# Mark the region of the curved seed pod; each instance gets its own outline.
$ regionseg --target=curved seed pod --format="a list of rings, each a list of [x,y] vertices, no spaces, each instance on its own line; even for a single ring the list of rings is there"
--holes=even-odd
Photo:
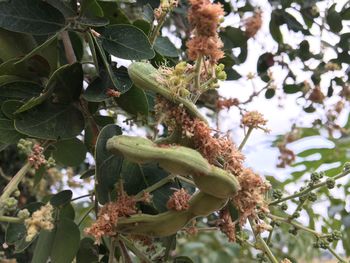
[[[139,214],[133,215],[127,218],[120,218],[117,225],[117,231],[126,234],[136,234],[157,237],[162,237],[174,234],[184,227],[191,220],[199,216],[206,216],[220,209],[227,203],[228,199],[220,199],[210,195],[200,192],[196,192],[189,201],[189,209],[185,211],[168,211],[157,215]]]
[[[227,203],[228,199],[229,198],[222,199],[202,192],[198,192],[191,198],[190,202],[190,206],[188,211],[192,213],[194,217],[201,216],[207,216],[215,211],[219,210]]]
[[[234,194],[239,188],[239,184],[236,178],[231,174],[221,169],[209,164],[206,159],[193,149],[181,146],[171,146],[161,147],[155,144],[146,138],[122,135],[111,137],[107,142],[107,149],[115,154],[123,154],[125,158],[138,163],[143,163],[155,161],[168,172],[186,176],[191,174],[194,178],[195,183],[201,191],[219,198],[228,198]]]
[[[142,89],[158,93],[169,100],[174,101],[185,106],[190,114],[194,117],[196,117],[202,120],[207,123],[207,120],[201,114],[193,103],[189,100],[178,96],[174,96],[170,91],[170,90],[165,87],[161,85],[157,79],[158,72],[156,68],[154,68],[151,64],[143,62],[133,62],[128,68],[128,73],[131,79],[136,86]]]

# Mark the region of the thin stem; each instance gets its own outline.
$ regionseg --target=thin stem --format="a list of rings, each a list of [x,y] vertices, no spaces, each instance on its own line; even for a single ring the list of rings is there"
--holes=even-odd
[[[152,46],[154,45],[157,37],[166,19],[166,17],[168,13],[168,11],[164,11],[161,16],[157,22],[157,24],[153,29],[149,38],[149,40]]]
[[[326,179],[325,181],[315,184],[301,191],[286,197],[270,202],[269,206],[276,205],[287,200],[293,199],[298,197],[303,196],[315,189],[325,186],[327,183]],[[339,179],[349,174],[350,172],[350,170],[346,170],[332,178],[335,180]]]
[[[116,239],[115,237],[111,237],[110,241],[109,252],[109,256],[108,263],[113,263],[115,262],[114,258],[115,260],[115,253]]]
[[[132,261],[123,241],[119,240],[118,241],[118,242],[121,252],[123,263],[132,263]]]
[[[316,236],[317,237],[323,237],[323,235],[314,230],[304,226],[300,224],[295,222],[288,218],[285,218],[277,216],[270,214],[269,213],[268,217],[275,221],[278,221],[286,223],[291,225],[299,229],[310,233]]]
[[[253,130],[253,127],[249,127],[249,128],[246,135],[245,136],[243,140],[240,145],[239,144],[238,150],[241,151],[246,143]]]
[[[268,245],[269,245],[271,241],[274,229],[274,226],[272,226],[271,232],[270,230],[266,243]]]
[[[25,164],[16,174],[5,187],[2,194],[0,198],[0,204],[4,202],[5,200],[9,198],[12,193],[18,188],[18,184],[20,183],[31,167],[32,165],[28,162],[25,163]],[[4,211],[3,212],[3,208],[0,208],[0,215],[2,215]]]
[[[152,263],[152,261],[138,249],[136,248],[132,242],[125,237],[121,235],[119,235],[119,237],[130,251],[131,251],[143,262],[148,263]]]
[[[193,99],[193,103],[196,103],[201,93],[200,86],[200,82],[201,68],[203,56],[199,56],[196,61],[195,65],[194,76],[194,90],[196,94],[195,98]]]
[[[278,261],[274,255],[273,254],[269,247],[264,240],[260,235],[259,233],[256,233],[255,229],[255,225],[252,219],[250,218],[249,217],[249,222],[253,231],[255,238],[259,245],[261,245],[261,248],[260,248],[266,255],[272,263],[278,263]]]
[[[71,198],[71,202],[81,199],[86,197],[90,197],[94,194],[92,193],[90,194],[83,195],[72,199]]]
[[[176,178],[193,186],[196,187],[195,183],[191,180],[182,176],[178,175],[176,175]]]
[[[75,63],[77,60],[71,41],[69,36],[68,31],[63,31],[62,33],[61,31],[62,42],[63,42],[66,58],[68,63],[71,64]]]
[[[337,258],[340,262],[345,263],[346,263],[346,260],[340,256],[335,252],[333,248],[329,247],[327,248],[332,255],[333,253],[333,256]]]
[[[4,216],[0,216],[0,222],[16,223],[21,224],[19,223],[23,223],[24,220],[20,218],[16,217]]]

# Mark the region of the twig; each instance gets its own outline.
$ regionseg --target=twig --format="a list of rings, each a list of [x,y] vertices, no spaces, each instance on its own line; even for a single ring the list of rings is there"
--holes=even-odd
[[[327,183],[326,179],[325,181],[315,184],[301,191],[286,197],[270,202],[269,205],[270,206],[276,205],[287,200],[293,199],[298,197],[303,196],[315,189],[325,186]],[[350,172],[350,170],[346,170],[341,173],[333,177],[334,181],[335,180],[339,179],[349,174]]]
[[[116,239],[115,237],[111,237],[110,240],[109,252],[109,256],[108,263],[113,263],[115,262],[114,258],[115,260],[115,253]]]
[[[123,263],[132,263],[132,261],[123,241],[119,239],[118,242],[119,247],[120,247]]]
[[[61,36],[63,43],[66,57],[67,61],[69,64],[73,64],[77,61],[72,44],[69,36],[68,31],[63,31],[62,33],[61,31]]]
[[[21,224],[19,223],[23,223],[24,220],[20,218],[16,217],[4,216],[0,216],[0,222],[16,223]]]
[[[71,199],[71,202],[81,199],[86,197],[90,197],[94,195],[94,193],[90,193],[92,194],[88,194],[84,195]]]
[[[16,174],[6,186],[0,198],[0,204],[2,204],[5,200],[9,198],[12,193],[17,189],[19,183],[20,183],[31,167],[32,165],[28,162],[25,163],[25,164]],[[2,208],[0,208],[0,215],[2,215],[4,211],[4,209]]]
[[[244,138],[240,145],[239,144],[238,150],[241,151],[246,143],[253,130],[253,127],[249,127],[247,133]]]

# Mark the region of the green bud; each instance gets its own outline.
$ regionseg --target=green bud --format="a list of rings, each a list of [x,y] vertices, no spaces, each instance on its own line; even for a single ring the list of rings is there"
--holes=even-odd
[[[345,172],[349,172],[350,170],[350,162],[346,162],[343,167],[343,171]]]
[[[223,81],[227,79],[227,75],[225,71],[222,71],[217,74],[217,79],[222,80],[223,80]]]
[[[333,189],[335,186],[335,180],[332,178],[327,178],[326,183],[328,189]]]
[[[185,62],[181,62],[179,63],[175,66],[175,68],[174,73],[178,75],[183,74],[187,67],[187,63]]]
[[[20,210],[17,215],[18,217],[22,219],[26,219],[29,218],[30,214],[30,212],[26,209],[22,209],[24,210]]]
[[[281,199],[283,195],[281,190],[277,189],[275,191],[274,189],[272,195],[274,199]]]
[[[282,203],[281,206],[281,210],[286,211],[288,209],[288,205],[286,203]]]
[[[319,173],[315,172],[311,173],[311,180],[312,182],[316,182],[319,181],[320,177],[321,178]]]
[[[15,190],[12,194],[14,197],[18,198],[20,195],[21,194],[19,190]]]
[[[310,193],[308,196],[308,200],[312,202],[313,202],[317,200],[317,195],[314,193]]]
[[[305,195],[301,196],[299,198],[300,203],[301,202],[305,202],[307,198],[307,196]]]
[[[260,212],[258,215],[259,219],[264,220],[266,216],[265,215],[265,214]]]
[[[300,217],[300,213],[297,211],[293,213],[292,218],[296,218]]]
[[[298,229],[294,227],[294,228],[289,229],[288,232],[293,235],[297,235],[298,231]]]

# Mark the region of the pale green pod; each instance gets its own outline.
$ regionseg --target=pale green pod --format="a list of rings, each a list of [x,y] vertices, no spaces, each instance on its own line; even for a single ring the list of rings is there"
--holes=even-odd
[[[222,199],[202,192],[198,192],[191,198],[190,203],[190,207],[188,211],[193,214],[194,217],[203,216],[207,216],[215,211],[221,210],[220,209],[224,206],[225,206],[228,200],[228,198]]]
[[[179,146],[171,146],[161,147],[155,144],[151,141],[145,138],[122,135],[118,136],[115,136],[107,141],[107,149],[113,153],[118,154],[122,153],[125,157],[131,161],[139,163],[144,163],[154,161],[158,162],[161,167],[172,173],[182,175],[187,175],[196,173],[200,173],[204,174],[210,172],[210,166],[206,159],[202,157],[200,153],[190,148]]]
[[[207,121],[204,116],[200,113],[196,107],[190,100],[183,98],[179,96],[174,96],[171,91],[167,88],[161,85],[157,79],[159,73],[156,68],[154,68],[151,64],[143,62],[133,62],[128,68],[128,73],[131,79],[136,86],[142,89],[160,94],[167,99],[183,105],[193,117],[196,117],[207,123]]]
[[[127,218],[120,218],[117,225],[117,231],[121,233],[130,234],[145,235],[155,237],[162,237],[169,236],[176,233],[186,225],[192,218],[192,214],[188,211],[169,211],[156,215],[139,214],[131,216]]]

